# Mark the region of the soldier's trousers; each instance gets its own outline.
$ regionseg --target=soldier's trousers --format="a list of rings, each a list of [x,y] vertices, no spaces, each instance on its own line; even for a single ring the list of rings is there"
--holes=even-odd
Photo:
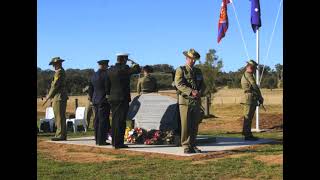
[[[54,100],[52,104],[53,109],[54,113],[55,124],[57,128],[56,130],[55,137],[60,138],[67,138],[66,120],[65,114],[66,110],[67,100]]]
[[[124,144],[124,137],[126,125],[127,116],[129,107],[129,102],[125,101],[120,101],[122,102],[110,102],[111,106],[112,116],[112,146],[114,146],[116,147]]]
[[[90,101],[88,101],[86,105],[86,109],[85,116],[87,123],[87,127],[89,128],[91,118],[93,117],[93,121],[95,121],[95,112],[94,107]],[[93,123],[94,125],[94,122]]]
[[[244,117],[243,128],[242,134],[247,137],[248,136],[252,136],[251,128],[252,120],[254,116],[256,108],[256,104],[243,104],[243,113]]]
[[[102,144],[106,142],[107,138],[107,132],[109,131],[110,127],[110,122],[109,118],[110,112],[110,106],[108,102],[106,102],[99,104],[95,105],[95,109],[94,107],[95,113],[95,119],[94,124],[95,134],[95,138],[96,144]]]
[[[198,105],[195,106],[179,105],[180,114],[181,122],[181,144],[183,148],[193,147],[197,145],[196,144],[195,142],[198,131],[198,127],[200,118],[200,106]]]

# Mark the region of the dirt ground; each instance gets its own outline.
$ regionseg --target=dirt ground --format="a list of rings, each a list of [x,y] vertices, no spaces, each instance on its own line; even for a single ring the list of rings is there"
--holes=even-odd
[[[194,164],[201,164],[206,163],[213,160],[217,160],[223,158],[234,158],[243,156],[248,154],[242,151],[257,149],[255,148],[266,146],[264,145],[257,145],[240,148],[236,150],[232,151],[227,151],[211,152],[188,157],[172,155],[156,153],[141,152],[124,150],[107,149],[103,148],[80,145],[61,144],[48,142],[42,139],[38,139],[37,144],[37,151],[41,153],[45,153],[51,159],[58,161],[74,162],[81,163],[85,163],[94,162],[99,163],[107,161],[122,160],[126,160],[128,159],[118,157],[115,155],[120,155],[124,153],[130,156],[135,156],[139,155],[144,157],[145,159],[160,158],[175,160],[192,160]],[[262,156],[257,160],[271,162],[267,156]],[[276,157],[269,156],[273,159]]]
[[[205,132],[215,130],[217,130],[229,133],[238,133],[242,131],[243,120],[242,109],[241,105],[233,104],[229,104],[227,105],[213,105],[210,112],[216,116],[216,118],[207,118],[203,120],[199,127],[199,130]],[[278,131],[283,129],[283,110],[282,105],[266,105],[267,112],[261,112],[260,110],[259,125],[260,129],[266,129]],[[252,122],[252,127],[255,127],[256,121],[255,122],[255,115]]]

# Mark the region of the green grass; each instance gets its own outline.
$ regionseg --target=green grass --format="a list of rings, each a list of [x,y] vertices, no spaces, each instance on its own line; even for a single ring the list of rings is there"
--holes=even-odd
[[[173,160],[157,158],[146,158],[140,155],[134,156],[122,154],[123,155],[115,155],[119,158],[124,158],[124,160],[112,161],[101,163],[75,163],[55,161],[47,158],[44,154],[38,153],[38,179],[218,179],[223,178],[227,179],[236,177],[260,179],[282,179],[282,165],[268,165],[260,161],[254,159],[254,155],[265,151],[267,150],[261,147],[260,152],[252,152],[251,155],[246,156],[242,156],[238,158],[225,158],[214,161],[209,161],[205,164],[192,164],[192,160]],[[105,153],[106,156],[111,154]]]
[[[109,179],[150,179],[154,180],[161,179],[217,179],[247,178],[254,179],[283,179],[283,165],[269,165],[261,161],[256,160],[255,157],[261,155],[278,155],[283,154],[283,147],[282,143],[283,137],[283,132],[263,132],[261,133],[254,133],[255,136],[262,138],[269,138],[277,141],[271,144],[260,145],[255,148],[251,148],[239,150],[231,150],[237,154],[245,154],[244,156],[234,157],[228,157],[216,159],[211,159],[202,163],[196,164],[191,160],[176,160],[161,158],[152,158],[141,155],[113,154],[107,152],[103,153],[106,156],[111,156],[122,159],[100,163],[80,163],[51,160],[49,155],[38,151],[37,156],[37,173],[38,179]],[[242,137],[241,133],[230,133],[220,130],[212,130],[208,131],[200,131],[199,134],[223,137]],[[87,132],[79,131],[75,133],[68,131],[68,138],[72,138],[86,136],[94,136],[91,120],[91,127]],[[53,137],[55,133],[40,133],[37,138],[46,139]],[[130,126],[129,120],[126,126]],[[42,114],[37,115],[42,117]]]
[[[262,138],[270,138],[278,140],[280,143],[269,144],[263,145],[253,149],[249,149],[234,151],[236,153],[245,153],[249,155],[237,157],[227,157],[216,160],[208,161],[204,164],[192,164],[193,160],[175,160],[160,158],[147,158],[141,155],[135,155],[137,156],[122,154],[115,155],[107,152],[105,155],[115,156],[116,158],[120,158],[123,160],[110,161],[99,163],[76,163],[56,161],[51,159],[45,154],[38,152],[37,157],[38,179],[220,179],[241,178],[264,179],[283,179],[282,169],[284,165],[269,165],[253,158],[258,155],[278,155],[283,153],[282,136],[282,132],[265,132],[263,133],[256,133],[255,135]],[[241,137],[241,134],[226,134],[214,132],[209,135],[212,135],[226,137]],[[68,137],[73,137],[86,136],[94,131],[90,131],[85,134],[78,133],[73,135],[69,134]]]

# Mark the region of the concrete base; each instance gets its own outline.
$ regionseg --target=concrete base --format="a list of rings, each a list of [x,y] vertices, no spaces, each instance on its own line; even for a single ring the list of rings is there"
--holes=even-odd
[[[251,129],[252,132],[266,132],[268,130],[264,129]]]
[[[218,151],[222,151],[235,149],[252,145],[261,144],[272,142],[272,140],[268,139],[260,139],[257,141],[246,141],[242,138],[217,137],[213,137],[207,138],[210,136],[198,136],[198,142],[200,141],[197,147],[203,151],[203,153],[213,152]],[[129,147],[122,150],[138,151],[141,152],[157,153],[174,155],[183,156],[188,156],[199,155],[199,153],[189,154],[184,154],[182,147],[178,147],[174,145],[152,145],[136,144],[126,143]],[[56,143],[71,144],[78,145],[82,145],[101,148],[107,148],[111,149],[112,147],[111,145],[103,146],[96,146],[95,144],[94,137],[83,137],[79,138],[73,138],[66,141],[49,141],[47,142]]]

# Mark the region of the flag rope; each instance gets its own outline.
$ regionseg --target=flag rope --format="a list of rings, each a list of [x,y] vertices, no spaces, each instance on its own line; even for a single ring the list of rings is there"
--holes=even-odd
[[[240,24],[238,19],[237,12],[234,5],[233,1],[234,0],[230,1],[232,5],[234,11],[234,15],[235,14],[239,29],[243,43],[246,53],[248,61],[249,60],[249,56],[248,52],[244,38]]]
[[[266,61],[268,59],[269,53],[273,38],[274,34],[278,19],[281,7],[282,5],[282,1],[284,0],[281,0],[280,3],[277,14],[274,26],[270,39],[268,48],[267,53],[265,60]],[[265,67],[265,65],[263,65],[263,67],[262,72],[260,76],[260,80],[259,84],[260,84],[262,79]]]

